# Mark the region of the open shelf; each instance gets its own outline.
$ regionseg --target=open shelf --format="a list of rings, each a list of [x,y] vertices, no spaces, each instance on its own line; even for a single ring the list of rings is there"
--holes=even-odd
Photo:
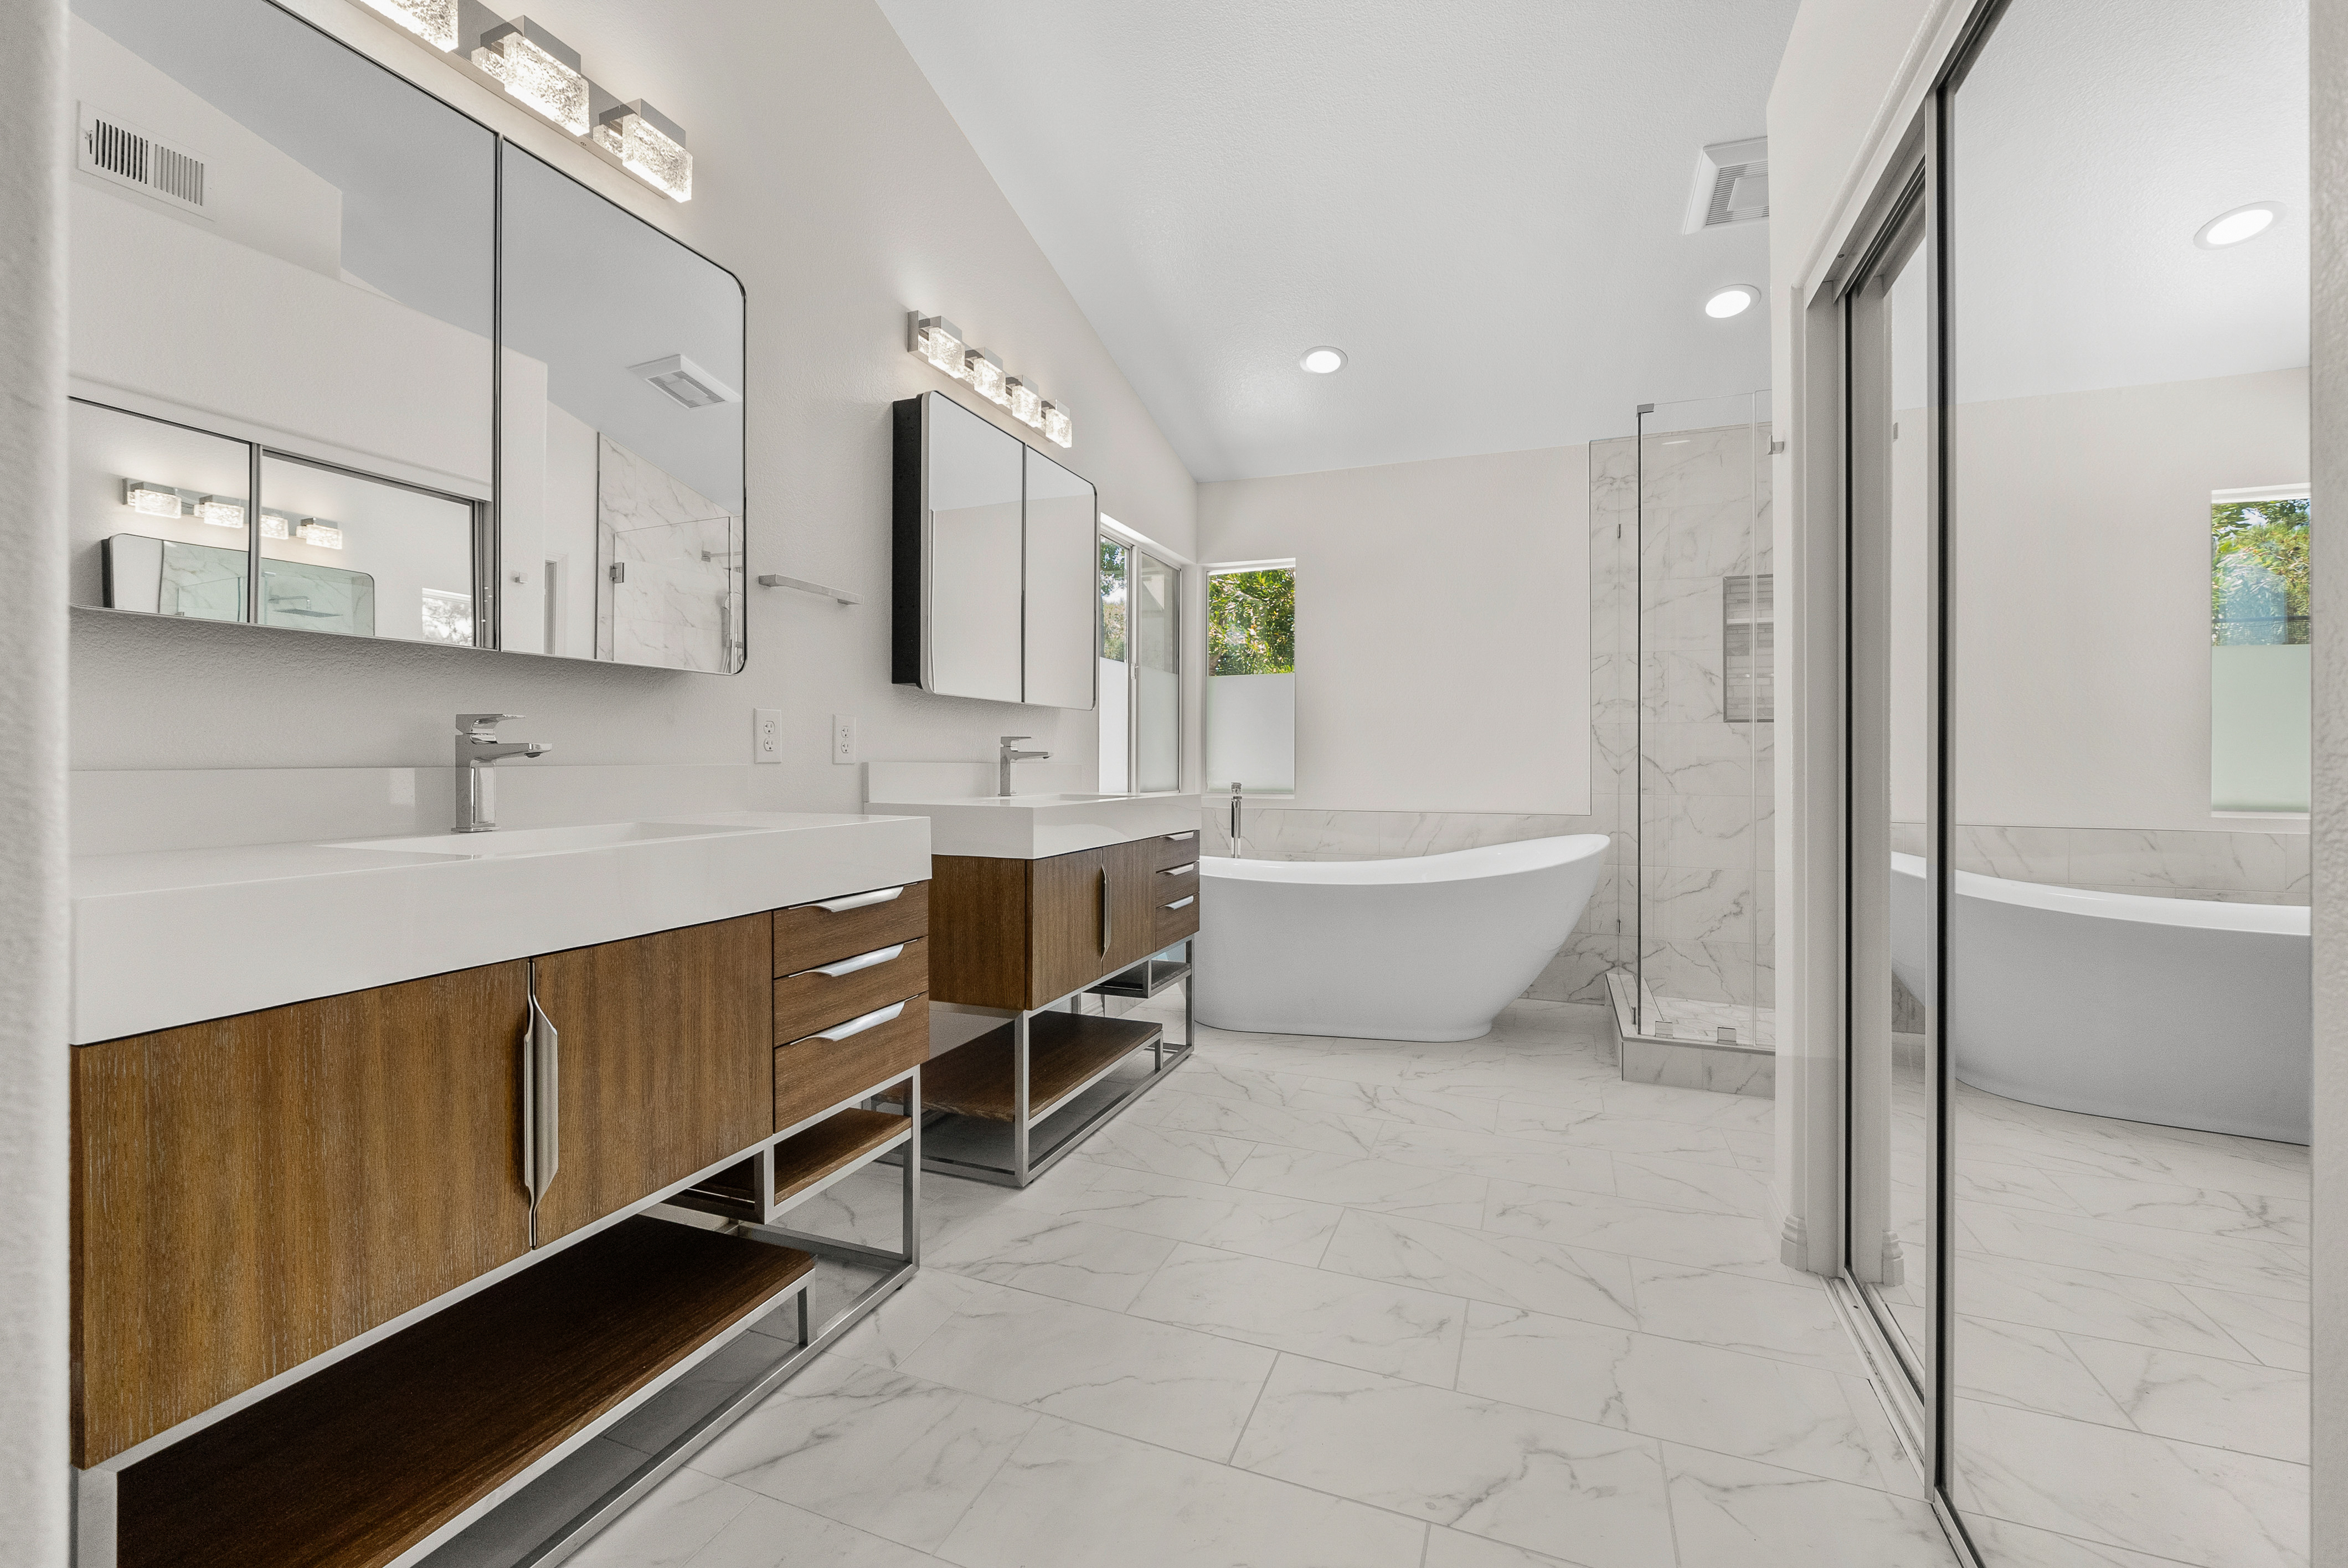
[[[724,1334],[788,1294],[815,1264],[808,1253],[640,1216],[575,1245],[123,1471],[119,1484],[119,1568],[204,1568],[298,1563],[308,1568],[382,1568],[543,1461]]]
[[[909,1133],[911,1123],[904,1115],[851,1108],[839,1111],[810,1128],[777,1144],[774,1151],[774,1201],[778,1205],[880,1149],[891,1140]]]
[[[1161,1025],[1145,1020],[1050,1011],[1030,1017],[1029,1113],[1033,1122],[1133,1052],[1160,1037]],[[931,1060],[922,1071],[922,1097],[923,1107],[1009,1123],[1015,1115],[1012,1025],[1007,1024]]]
[[[1188,978],[1191,972],[1191,964],[1182,959],[1156,955],[1102,980],[1089,989],[1090,994],[1141,999],[1154,998],[1173,985]]]

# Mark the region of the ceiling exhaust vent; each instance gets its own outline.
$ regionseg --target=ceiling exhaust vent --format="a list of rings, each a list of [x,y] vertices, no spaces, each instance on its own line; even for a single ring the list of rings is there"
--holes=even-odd
[[[1707,229],[1765,220],[1768,214],[1767,148],[1766,137],[1706,146],[1700,153],[1683,231],[1690,234]]]
[[[79,106],[78,167],[84,171],[157,199],[180,210],[210,219],[207,204],[207,164],[203,159],[150,136],[120,117],[86,103]]]
[[[628,366],[628,371],[649,381],[651,384],[685,408],[695,409],[739,401],[739,395],[694,362],[680,354]]]

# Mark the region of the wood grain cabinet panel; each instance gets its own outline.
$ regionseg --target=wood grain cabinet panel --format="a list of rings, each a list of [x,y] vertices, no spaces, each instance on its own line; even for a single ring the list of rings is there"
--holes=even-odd
[[[1157,909],[1165,900],[1156,890],[1164,879],[1158,875],[1158,841],[1145,840],[1116,845],[1107,851],[1113,915],[1111,941],[1103,974],[1114,973],[1138,963],[1159,948],[1155,936]]]
[[[773,1127],[786,1128],[839,1103],[850,1095],[922,1064],[929,1055],[928,996],[910,998],[899,1018],[836,1041],[815,1036],[778,1047],[773,1053]]]
[[[1023,1005],[1034,1009],[1092,982],[1112,969],[1118,907],[1116,870],[1121,846],[1108,846],[1028,862],[1031,917],[1028,992]]]
[[[908,885],[896,898],[836,912],[815,903],[776,910],[773,914],[773,976],[779,978],[928,934],[930,919],[930,886],[923,882]]]
[[[534,959],[535,995],[560,1034],[560,1169],[540,1199],[537,1241],[542,1245],[738,1152],[773,1130],[771,1078],[772,921],[761,914],[562,952]]]
[[[929,909],[931,995],[940,1001],[1015,1009],[1029,1005],[1029,862],[984,856],[932,856],[932,895]]]
[[[73,1050],[74,1464],[97,1463],[523,1254],[529,1247],[528,1199],[520,1171],[520,1056],[528,1001],[526,965],[513,961]]]
[[[897,957],[834,977],[814,968],[773,981],[773,1044],[786,1044],[928,989],[927,947],[925,939],[917,938],[902,943]]]

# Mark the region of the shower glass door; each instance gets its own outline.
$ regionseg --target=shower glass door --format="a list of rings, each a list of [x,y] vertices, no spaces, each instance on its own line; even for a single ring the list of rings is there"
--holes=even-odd
[[[1773,856],[1774,599],[1770,554],[1768,393],[1643,406],[1631,452],[1606,455],[1610,464],[1631,457],[1636,544],[1628,603],[1635,606],[1638,681],[1634,714],[1637,780],[1626,825],[1634,839],[1630,972],[1615,971],[1616,1006],[1643,1038],[1728,1052],[1765,1053],[1775,1046],[1771,911]]]

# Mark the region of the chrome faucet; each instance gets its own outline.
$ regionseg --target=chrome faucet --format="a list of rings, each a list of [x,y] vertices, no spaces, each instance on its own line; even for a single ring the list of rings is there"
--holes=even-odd
[[[522,716],[493,713],[457,713],[454,746],[455,770],[455,820],[452,831],[462,833],[485,832],[496,829],[493,764],[509,757],[538,758],[552,749],[550,743],[499,741],[495,728],[500,722]]]
[[[1235,781],[1231,786],[1228,835],[1231,843],[1231,858],[1240,858],[1242,855],[1242,785]]]
[[[1008,797],[1013,794],[1012,777],[1012,765],[1014,762],[1031,760],[1048,760],[1051,754],[1048,751],[1025,751],[1014,749],[1014,743],[1032,738],[1025,735],[1006,735],[999,738],[998,771],[998,797]]]

